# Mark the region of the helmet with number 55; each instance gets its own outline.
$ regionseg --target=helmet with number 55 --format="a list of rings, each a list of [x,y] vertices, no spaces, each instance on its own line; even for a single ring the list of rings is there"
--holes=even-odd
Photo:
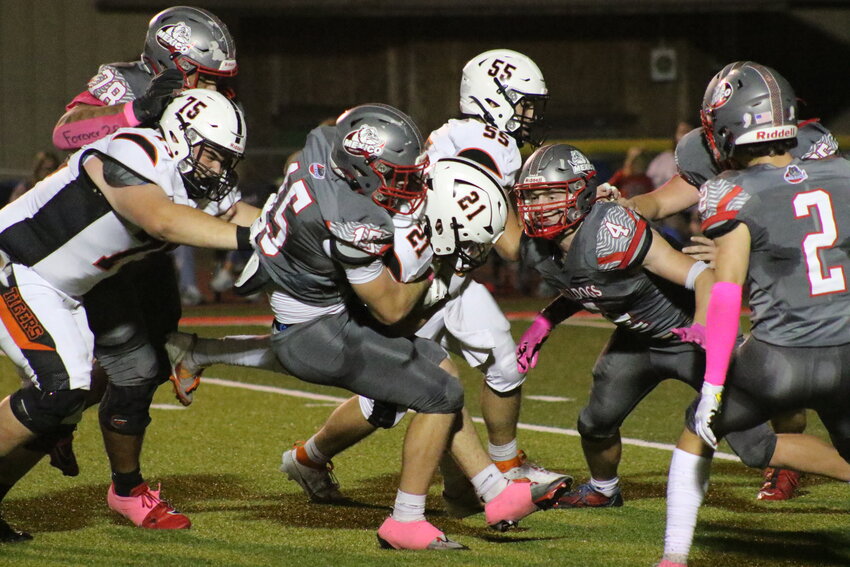
[[[504,234],[508,213],[508,204],[504,191],[492,175],[477,163],[464,158],[446,158],[438,161],[432,171],[425,209],[425,214],[430,231],[431,246],[437,256],[458,256],[454,268],[460,272],[466,272],[483,264],[492,246]]]
[[[506,49],[497,49],[482,53],[472,58],[463,68],[460,90],[460,109],[463,114],[477,116],[500,130],[511,134],[521,146],[525,141],[536,147],[543,143],[544,137],[542,126],[546,104],[549,98],[548,91],[541,71],[530,58],[518,52]]]
[[[164,110],[159,126],[168,147],[178,164],[178,168],[189,196],[193,199],[221,200],[235,188],[238,179],[234,168],[244,154],[246,138],[246,126],[243,112],[235,103],[220,93],[204,89],[189,89],[176,96]]]

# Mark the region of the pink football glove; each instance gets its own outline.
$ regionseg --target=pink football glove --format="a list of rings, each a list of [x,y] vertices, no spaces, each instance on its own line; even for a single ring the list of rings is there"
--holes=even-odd
[[[518,372],[525,373],[530,369],[536,366],[540,349],[548,337],[553,327],[552,323],[543,315],[539,314],[522,336],[516,349],[517,363]]]
[[[675,328],[670,331],[679,338],[683,342],[690,342],[702,347],[705,341],[705,326],[698,323],[694,323],[689,327]]]

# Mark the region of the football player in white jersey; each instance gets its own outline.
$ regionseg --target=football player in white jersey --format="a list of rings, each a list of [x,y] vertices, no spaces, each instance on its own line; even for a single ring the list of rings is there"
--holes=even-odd
[[[65,166],[35,186],[27,195],[0,210],[0,254],[3,266],[0,275],[0,346],[32,383],[0,401],[0,453],[4,464],[0,481],[2,496],[43,454],[26,447],[38,437],[48,437],[79,421],[90,385],[95,345],[81,298],[100,282],[114,275],[124,265],[173,243],[223,249],[250,249],[250,228],[216,218],[199,209],[213,209],[232,192],[237,178],[233,169],[245,151],[245,121],[241,110],[219,92],[195,89],[184,92],[166,108],[159,129],[122,128],[73,154]],[[110,507],[142,527],[183,528],[190,526],[189,519],[175,511],[142,481],[127,498],[116,494],[112,485],[107,496]],[[158,386],[132,382],[108,391],[104,404],[121,407],[119,428],[131,420],[143,429],[147,425],[150,396],[122,396],[120,390],[154,389]],[[27,535],[8,529],[3,540],[28,539]]]

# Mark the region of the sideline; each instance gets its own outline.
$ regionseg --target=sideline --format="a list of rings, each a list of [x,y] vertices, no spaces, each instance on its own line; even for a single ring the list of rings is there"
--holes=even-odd
[[[340,403],[344,402],[347,398],[265,385],[260,385],[215,378],[203,377],[201,383],[225,387],[237,388],[317,401]],[[574,429],[562,428],[530,424],[519,422],[518,429],[574,437],[579,437],[578,431]],[[676,445],[647,441],[634,438],[622,437],[622,444],[655,449],[672,452]],[[713,458],[730,461],[740,461],[736,455],[717,451]],[[483,424],[483,419],[479,417],[472,417],[474,423]]]

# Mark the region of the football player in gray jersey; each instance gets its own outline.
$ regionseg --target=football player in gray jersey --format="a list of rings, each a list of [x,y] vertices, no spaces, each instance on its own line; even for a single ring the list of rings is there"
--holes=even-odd
[[[462,549],[425,519],[425,499],[431,478],[444,451],[448,448],[484,502],[487,523],[497,529],[510,527],[527,514],[551,506],[568,487],[562,479],[545,485],[507,481],[488,457],[463,406],[463,390],[444,351],[435,342],[420,338],[392,337],[383,326],[397,324],[415,308],[428,307],[446,295],[446,285],[432,272],[407,284],[397,281],[382,260],[394,241],[391,214],[416,214],[426,192],[421,176],[428,162],[420,158],[422,139],[411,119],[390,106],[375,104],[357,106],[340,116],[334,127],[320,127],[311,132],[299,159],[291,168],[280,191],[267,202],[261,217],[263,221],[254,238],[258,268],[254,279],[269,287],[275,320],[271,346],[284,371],[308,382],[342,387],[366,397],[415,410],[405,440],[401,478],[393,513],[377,531],[381,546],[399,549]],[[318,455],[306,455],[309,460],[327,462]],[[306,453],[317,448],[301,447]]]
[[[599,507],[623,505],[617,472],[621,451],[619,427],[632,410],[662,379],[675,378],[698,390],[702,383],[705,358],[701,348],[680,339],[681,329],[690,325],[694,318],[694,296],[685,288],[696,289],[697,297],[705,300],[715,278],[705,264],[676,251],[635,212],[613,202],[593,202],[596,189],[595,171],[587,157],[574,147],[565,144],[542,147],[528,159],[515,188],[519,214],[531,242],[525,248],[533,255],[535,268],[563,295],[545,309],[519,341],[517,362],[524,367],[534,367],[541,346],[556,323],[582,309],[600,313],[618,327],[595,365],[590,400],[579,416],[578,427],[592,479],[560,499],[558,507]],[[778,439],[766,424],[754,423],[753,428],[730,437],[729,443],[747,465],[761,467],[768,465]],[[703,320],[705,301],[698,301],[696,321]]]
[[[699,199],[699,187],[707,180],[721,173],[723,169],[709,147],[701,127],[692,130],[682,138],[675,148],[675,157],[679,173],[666,183],[654,191],[627,200],[623,204],[638,211],[645,217],[652,220],[661,219],[696,205]],[[805,160],[826,158],[838,153],[838,143],[829,130],[814,119],[798,123],[797,145],[788,151],[793,157]],[[799,472],[783,469],[776,469],[771,467],[764,470],[764,483],[756,497],[761,500],[785,500],[793,497],[800,478]],[[775,431],[783,433],[802,433],[806,426],[806,411],[795,411],[771,421]],[[712,265],[714,254],[714,244],[707,236],[692,236],[693,243],[682,250]],[[711,96],[714,87],[720,79],[735,69],[756,64],[748,61],[738,61],[727,65],[715,75],[706,90],[706,96]]]
[[[781,412],[807,407],[816,410],[842,459],[835,459],[835,451],[817,438],[799,434],[781,434],[772,459],[780,460],[793,452],[796,469],[850,481],[850,416],[846,404],[835,403],[850,396],[850,302],[845,274],[850,270],[850,255],[842,243],[850,236],[850,213],[838,205],[850,199],[850,163],[837,157],[814,160],[797,159],[788,152],[797,142],[797,104],[793,89],[779,73],[765,66],[751,64],[735,70],[718,80],[702,109],[704,136],[718,163],[724,163],[730,170],[708,181],[701,187],[699,208],[704,230],[717,244],[716,277],[707,311],[705,380],[693,414],[673,454],[668,481],[667,524],[662,567],[686,565],[699,508],[708,483],[711,458],[718,439],[757,424]],[[752,336],[735,353],[735,363],[729,371],[741,314],[742,286],[749,284],[749,302],[753,310]]]

